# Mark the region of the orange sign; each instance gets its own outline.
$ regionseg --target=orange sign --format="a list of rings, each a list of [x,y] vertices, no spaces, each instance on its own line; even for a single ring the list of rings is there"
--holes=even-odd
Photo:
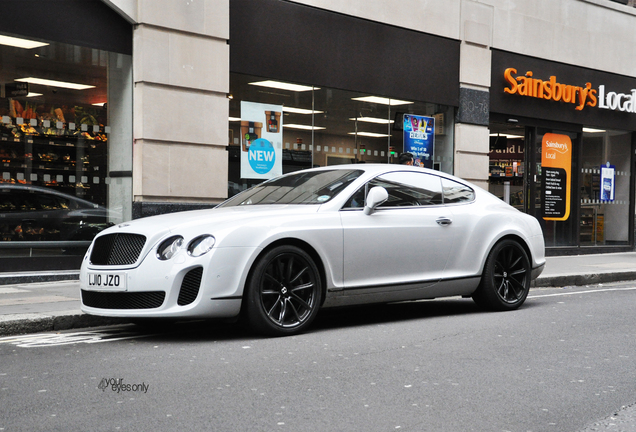
[[[548,220],[563,221],[568,219],[570,214],[571,175],[572,144],[569,136],[550,133],[543,135],[542,146],[542,156],[541,160],[542,166],[543,188],[543,219]]]
[[[558,82],[556,76],[550,76],[548,80],[533,78],[533,71],[527,71],[525,75],[514,76],[518,71],[513,68],[507,68],[504,72],[504,78],[509,86],[503,89],[505,93],[556,101],[562,101],[568,103],[576,104],[576,110],[582,110],[586,106],[596,107],[598,102],[597,94],[597,90],[593,89],[591,83],[586,83],[585,87],[562,84]]]

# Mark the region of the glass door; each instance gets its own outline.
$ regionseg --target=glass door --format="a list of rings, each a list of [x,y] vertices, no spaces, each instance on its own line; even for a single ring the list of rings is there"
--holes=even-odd
[[[521,211],[525,211],[526,193],[524,186],[524,176],[526,172],[525,151],[526,147],[525,140],[525,128],[519,124],[499,123],[492,122],[490,126],[489,176],[489,192]]]
[[[575,203],[578,199],[577,157],[581,137],[580,133],[543,128],[526,128],[526,145],[529,149],[527,161],[527,175],[524,183],[527,196],[531,197],[527,201],[526,212],[536,217],[542,225],[546,247],[573,246],[578,245],[577,234],[578,207]]]

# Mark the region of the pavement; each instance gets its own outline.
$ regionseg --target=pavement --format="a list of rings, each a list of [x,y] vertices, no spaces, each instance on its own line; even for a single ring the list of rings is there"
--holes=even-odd
[[[79,271],[60,271],[57,272],[0,273],[0,336],[4,336],[49,331],[56,331],[105,325],[127,323],[125,319],[106,318],[83,314],[80,309]],[[568,256],[548,257],[545,270],[533,284],[533,289],[544,287],[559,287],[592,285],[612,282],[636,280],[636,252]]]

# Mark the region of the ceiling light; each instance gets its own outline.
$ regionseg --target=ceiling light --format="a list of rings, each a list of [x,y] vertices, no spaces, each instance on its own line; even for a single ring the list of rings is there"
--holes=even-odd
[[[374,123],[379,124],[390,124],[394,123],[394,120],[383,119],[379,118],[369,117],[358,117],[357,119],[355,118],[350,118],[348,119],[354,121],[356,120],[362,122]]]
[[[260,86],[285,90],[296,91],[296,92],[309,91],[315,89],[319,89],[318,87],[314,87],[295,84],[275,81],[271,80],[267,80],[265,81],[253,82],[247,84]]]
[[[241,118],[233,117],[229,117],[228,120],[231,121],[241,121]]]
[[[39,42],[26,39],[12,37],[6,36],[0,36],[0,44],[10,46],[21,48],[28,49],[36,48],[49,45],[48,43]]]
[[[603,133],[607,131],[605,130],[596,129],[590,128],[585,128],[585,126],[582,130],[583,132],[590,133]]]
[[[299,108],[289,107],[284,106],[282,110],[285,112],[299,114],[309,114],[316,113],[316,114],[320,113],[324,113],[324,111],[322,111],[306,109]]]
[[[389,135],[385,134],[376,133],[368,132],[357,132],[357,135],[361,136],[372,137],[389,137]],[[351,132],[348,134],[352,135],[356,135],[356,132]]]
[[[357,100],[365,102],[382,104],[387,105],[394,106],[398,105],[413,104],[414,102],[386,98],[373,96],[368,96],[366,97],[351,98],[353,100]]]
[[[100,102],[102,103],[94,103],[90,105],[102,107],[105,105],[105,102]]]
[[[29,92],[26,96],[27,97],[33,97],[42,96],[42,94],[40,93]]]
[[[82,90],[91,88],[95,88],[95,86],[89,85],[66,82],[60,81],[37,78],[31,77],[16,79],[13,81],[23,82],[27,82],[33,84],[65,88],[78,90]]]
[[[309,125],[291,124],[285,124],[284,123],[283,128],[288,128],[306,130],[320,130],[325,129],[325,127],[313,126]]]

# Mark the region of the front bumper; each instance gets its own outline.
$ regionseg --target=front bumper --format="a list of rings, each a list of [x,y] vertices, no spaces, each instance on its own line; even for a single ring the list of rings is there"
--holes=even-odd
[[[80,272],[81,310],[88,314],[113,317],[150,318],[228,318],[237,316],[240,312],[245,276],[252,255],[256,253],[255,248],[217,248],[203,256],[195,258],[188,255],[184,249],[168,261],[160,261],[152,254],[148,254],[137,267],[113,266],[92,266],[85,258]],[[98,274],[102,280],[112,279],[114,274],[123,282],[118,286],[95,285],[95,279]]]

